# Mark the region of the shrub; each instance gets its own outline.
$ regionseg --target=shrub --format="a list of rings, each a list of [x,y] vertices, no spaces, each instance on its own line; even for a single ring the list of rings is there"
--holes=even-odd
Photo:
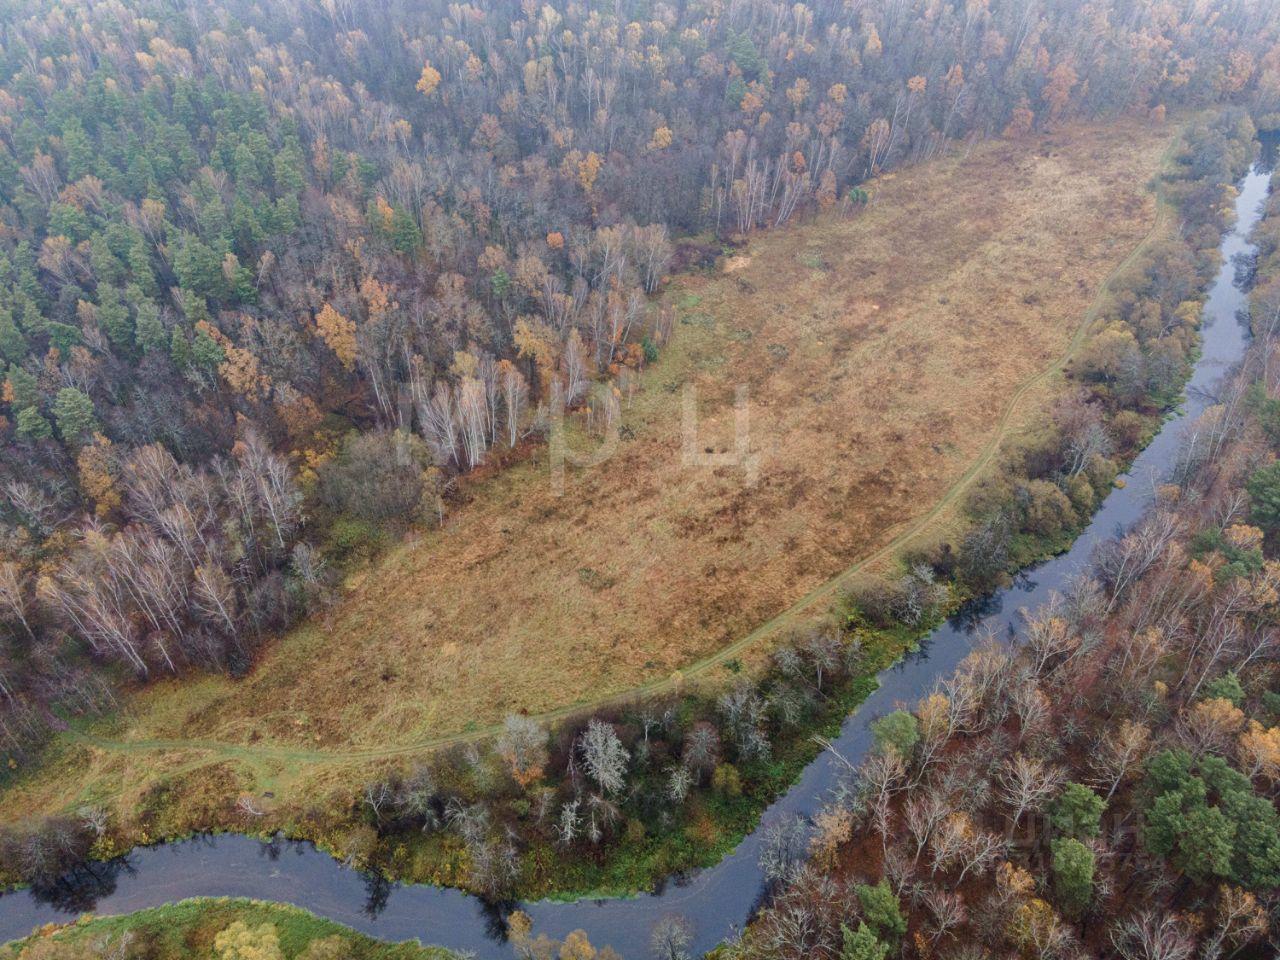
[[[1255,793],[1251,781],[1220,756],[1206,754],[1194,757],[1185,750],[1165,750],[1148,760],[1144,785],[1149,800],[1143,813],[1143,844],[1149,851],[1168,858],[1173,867],[1199,883],[1220,876],[1253,890],[1280,886],[1280,818],[1270,800]]]
[[[1099,834],[1101,817],[1106,802],[1088,787],[1077,783],[1068,783],[1050,809],[1050,821],[1053,828],[1064,836],[1078,839],[1095,837]]]
[[[896,587],[877,582],[857,589],[845,597],[845,604],[848,610],[848,617],[855,622],[859,621],[873,628],[888,629],[897,625],[897,612],[901,605],[902,596]]]
[[[1090,483],[1095,492],[1100,491],[1104,492],[1110,489],[1119,473],[1116,462],[1109,458],[1098,456],[1091,459],[1084,472],[1088,477]]]
[[[338,564],[343,564],[371,559],[385,546],[387,537],[384,532],[371,523],[350,517],[339,517],[330,526],[325,550]]]
[[[907,924],[902,912],[899,900],[891,888],[887,879],[881,879],[876,885],[859,884],[855,888],[855,893],[860,903],[864,920],[879,935],[896,941],[906,932]]]
[[[398,530],[407,526],[417,518],[425,489],[424,469],[429,461],[422,443],[401,433],[360,433],[348,436],[338,456],[322,465],[317,472],[317,498],[324,509],[337,518],[349,518],[368,525]]]
[[[1250,392],[1250,399],[1253,404],[1258,422],[1272,447],[1280,447],[1280,399],[1266,397],[1262,384],[1258,382]]]
[[[1201,699],[1205,700],[1218,699],[1225,699],[1238,708],[1244,700],[1244,691],[1237,675],[1234,671],[1230,671],[1225,674],[1212,680],[1206,685]]]
[[[378,833],[373,827],[366,824],[360,824],[350,829],[343,837],[341,843],[341,853],[347,864],[361,868],[367,867],[372,861],[376,855],[378,847]]]
[[[742,787],[740,773],[734,765],[727,763],[721,763],[714,769],[711,782],[713,791],[722,797],[735,798],[741,795]]]
[[[1080,474],[1067,480],[1066,491],[1072,505],[1079,514],[1090,514],[1095,507],[1098,496],[1088,478],[1084,474]]]
[[[858,923],[857,931],[851,931],[845,924],[841,926],[843,942],[841,953],[841,960],[884,960],[890,949],[889,944],[881,942],[863,921]]]
[[[917,719],[907,711],[897,710],[872,722],[870,726],[877,750],[891,749],[905,760],[909,759],[920,738],[919,725]]]
[[[98,429],[93,401],[85,393],[74,387],[63,387],[56,395],[53,405],[53,411],[60,435],[68,444],[77,444]]]
[[[21,882],[27,882],[37,889],[52,886],[61,882],[65,876],[88,862],[95,837],[91,829],[83,822],[64,817],[50,817],[28,832],[0,834],[0,875],[8,876],[11,870]]]
[[[1068,916],[1077,917],[1081,915],[1092,900],[1095,863],[1093,852],[1081,842],[1073,838],[1067,837],[1051,841],[1053,878],[1060,905]]]
[[[278,932],[273,924],[267,923],[253,928],[242,921],[237,921],[215,936],[214,949],[220,960],[283,960],[283,954],[280,948]]]
[[[1110,431],[1120,446],[1126,449],[1133,449],[1141,445],[1148,434],[1150,429],[1146,420],[1137,412],[1129,410],[1122,410],[1111,419],[1110,425]]]
[[[1262,694],[1261,703],[1263,708],[1271,717],[1280,718],[1280,692],[1270,691],[1266,691]]]
[[[996,516],[977,526],[966,535],[959,551],[960,556],[957,571],[961,580],[976,593],[985,593],[995,588],[1004,576],[1009,563],[1010,532],[1007,521],[1001,516]]]
[[[1063,491],[1055,484],[1042,480],[1031,480],[1020,488],[1019,495],[1023,510],[1023,530],[1039,537],[1056,538],[1076,524],[1077,518],[1071,502]]]
[[[18,435],[26,439],[33,440],[49,439],[52,435],[52,428],[47,419],[33,405],[18,411],[16,418],[16,431]]]
[[[659,356],[659,351],[657,346],[649,336],[645,335],[642,341],[643,356],[647,364],[656,362]]]
[[[626,825],[625,832],[625,839],[627,844],[634,847],[644,841],[646,834],[646,830],[643,822],[635,818],[629,818]]]
[[[1250,513],[1251,521],[1270,533],[1280,528],[1280,462],[1274,462],[1256,470],[1245,484],[1251,502]]]

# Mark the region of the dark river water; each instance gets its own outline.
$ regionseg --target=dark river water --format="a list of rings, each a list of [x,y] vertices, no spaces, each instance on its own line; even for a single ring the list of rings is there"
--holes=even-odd
[[[390,885],[349,869],[307,844],[282,841],[267,843],[237,835],[198,838],[135,851],[115,863],[100,864],[51,890],[24,890],[0,896],[0,942],[27,935],[35,926],[86,911],[119,914],[197,896],[245,897],[291,903],[385,940],[414,940],[474,952],[483,958],[509,957],[500,911],[461,891],[422,885]],[[1247,237],[1259,219],[1269,185],[1269,170],[1260,163],[1239,184],[1236,225],[1222,242],[1223,262],[1203,310],[1202,349],[1182,409],[1165,424],[1069,551],[1029,571],[980,606],[936,629],[917,650],[881,675],[879,688],[844,724],[835,746],[844,757],[856,763],[870,745],[869,721],[902,704],[910,704],[951,671],[987,630],[1006,636],[1017,626],[1022,608],[1035,608],[1084,569],[1095,546],[1140,519],[1156,483],[1166,476],[1178,454],[1182,422],[1202,413],[1223,373],[1243,357],[1248,334],[1239,316],[1248,302],[1234,263],[1253,252]],[[717,865],[670,882],[656,892],[627,899],[529,903],[521,906],[533,917],[535,931],[559,938],[580,927],[598,947],[609,943],[629,960],[650,955],[650,931],[661,917],[677,913],[693,923],[695,952],[702,953],[743,927],[761,901],[764,887],[758,861],[762,833],[759,828]],[[844,767],[828,753],[808,765],[798,782],[766,811],[763,820],[816,814]]]

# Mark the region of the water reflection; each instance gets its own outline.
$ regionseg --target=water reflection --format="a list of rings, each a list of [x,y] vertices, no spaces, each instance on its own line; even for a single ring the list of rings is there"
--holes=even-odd
[[[479,903],[481,917],[485,927],[486,936],[495,943],[503,944],[507,943],[507,918],[520,906],[514,901],[506,900],[496,904],[481,899]]]
[[[260,849],[261,855],[270,862],[274,862],[279,860],[283,848],[287,841],[277,833],[270,840],[262,842]]]
[[[967,601],[948,621],[948,625],[953,629],[968,635],[973,635],[990,620],[999,617],[1003,610],[1005,594],[1001,591]]]
[[[386,909],[394,886],[386,877],[379,873],[370,871],[363,874],[363,880],[365,892],[364,913],[368,918],[376,918]]]
[[[1280,147],[1280,130],[1269,130],[1267,131],[1260,131],[1258,136],[1261,146],[1259,157],[1255,165],[1255,169],[1263,173],[1272,173],[1275,169],[1278,147]]]
[[[51,882],[44,881],[31,885],[30,895],[37,902],[51,907],[58,912],[76,914],[92,911],[100,901],[115,892],[120,874],[131,875],[135,872],[125,857],[105,862],[90,862]]]

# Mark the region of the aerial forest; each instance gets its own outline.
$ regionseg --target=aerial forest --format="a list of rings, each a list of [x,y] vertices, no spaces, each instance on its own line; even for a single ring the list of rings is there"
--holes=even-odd
[[[592,425],[612,424],[629,379],[660,356],[673,322],[655,298],[669,272],[694,268],[750,234],[834,210],[856,215],[867,179],[978,138],[1016,138],[1075,119],[1184,113],[1227,102],[1265,118],[1280,110],[1280,46],[1268,3],[1047,2],[773,3],[299,3],[9,0],[0,12],[0,748],[13,770],[64,716],[109,708],[122,685],[190,671],[246,671],[263,640],[328,603],[339,575],[413,526],[437,524],[452,508],[464,477],[526,455],[556,416],[590,409]],[[1149,314],[1135,298],[1121,328],[1091,354],[1079,375],[1102,395],[1174,388],[1191,346],[1176,284],[1165,284],[1164,306]],[[1216,146],[1186,157],[1188,221],[1213,233],[1218,181],[1206,172],[1239,164]],[[1097,425],[1084,416],[1082,457]]]

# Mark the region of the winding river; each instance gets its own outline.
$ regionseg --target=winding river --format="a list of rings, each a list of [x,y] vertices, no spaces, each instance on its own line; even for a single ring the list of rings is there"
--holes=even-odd
[[[308,844],[283,841],[267,843],[239,835],[208,836],[137,850],[114,863],[93,865],[50,889],[18,891],[0,896],[0,942],[23,936],[45,922],[65,922],[78,912],[123,913],[196,896],[235,896],[291,903],[385,940],[415,939],[492,958],[509,957],[500,911],[461,891],[422,885],[394,886],[347,868]],[[879,688],[844,723],[835,748],[855,763],[870,745],[869,720],[917,698],[938,678],[952,672],[981,633],[1011,634],[1019,620],[1019,609],[1036,607],[1085,567],[1095,546],[1135,522],[1147,506],[1154,486],[1176,460],[1181,434],[1180,423],[1202,413],[1223,373],[1243,357],[1248,335],[1240,317],[1248,298],[1235,264],[1254,250],[1246,239],[1260,218],[1270,179],[1269,165],[1258,163],[1240,182],[1235,225],[1221,243],[1222,263],[1204,308],[1201,354],[1188,387],[1184,405],[1133,463],[1123,486],[1113,490],[1070,551],[1022,574],[1013,585],[934,631],[918,649],[881,675]],[[629,959],[648,955],[651,927],[663,916],[677,913],[693,923],[695,950],[699,955],[745,925],[764,893],[758,861],[762,832],[758,829],[716,866],[673,880],[655,892],[628,899],[530,903],[522,906],[533,918],[535,931],[558,937],[580,927],[595,945],[609,944]],[[784,816],[813,816],[844,767],[826,752],[807,767],[798,782],[765,812],[762,824]]]

